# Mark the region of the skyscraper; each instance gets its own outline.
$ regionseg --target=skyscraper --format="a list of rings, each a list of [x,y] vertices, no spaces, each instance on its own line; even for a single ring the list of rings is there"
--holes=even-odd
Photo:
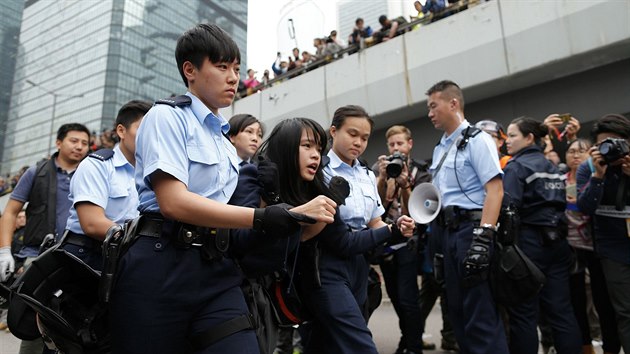
[[[20,28],[24,6],[24,1],[10,1],[0,7],[0,157],[2,154],[2,149],[4,141],[13,84],[13,78],[18,50]]]
[[[83,123],[91,130],[111,129],[119,106],[132,99],[152,100],[186,92],[175,63],[174,52],[176,41],[181,33],[198,23],[215,23],[231,34],[241,49],[242,67],[246,67],[246,44],[247,0],[219,2],[208,0],[188,0],[182,2],[151,0],[54,1],[27,0],[25,5],[20,36],[20,50],[17,57],[12,96],[2,156],[1,173],[15,171],[24,165],[30,165],[54,151],[55,132],[61,124],[72,122]]]

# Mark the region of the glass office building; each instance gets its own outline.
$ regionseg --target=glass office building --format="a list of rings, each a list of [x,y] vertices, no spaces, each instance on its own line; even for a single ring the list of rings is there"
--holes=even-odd
[[[0,7],[0,157],[2,154],[2,149],[4,141],[9,110],[11,99],[11,95],[13,84],[13,74],[15,70],[16,59],[18,51],[18,47],[21,21],[24,5],[24,1],[8,1]]]
[[[104,129],[111,129],[118,109],[126,102],[133,99],[154,100],[186,91],[174,59],[176,40],[184,31],[198,23],[215,23],[231,34],[241,49],[242,65],[246,68],[246,47],[247,0],[230,1],[192,0],[171,1],[151,0],[50,1],[45,0],[26,0],[20,34],[20,46],[13,81],[13,92],[6,128],[1,173],[13,172],[25,165],[31,165],[56,150],[54,146],[56,130],[64,123],[80,122],[97,133]]]

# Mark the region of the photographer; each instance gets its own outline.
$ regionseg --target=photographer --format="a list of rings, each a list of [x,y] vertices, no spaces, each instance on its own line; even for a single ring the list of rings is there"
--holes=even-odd
[[[373,168],[377,176],[377,188],[385,209],[383,219],[389,223],[402,215],[409,215],[408,208],[408,201],[413,187],[419,184],[430,180],[430,176],[427,171],[427,165],[415,161],[409,157],[413,144],[410,129],[400,125],[396,125],[389,128],[386,133],[387,144],[390,156],[380,155],[377,163]],[[418,267],[420,262],[418,253],[406,247],[402,247],[389,256],[384,258],[380,263],[388,295],[400,320],[399,323],[402,334],[397,353],[407,352],[412,353],[419,350],[422,345],[423,320],[419,304],[419,294],[417,282]]]
[[[630,156],[628,156],[628,140],[630,136],[630,120],[622,115],[608,114],[596,121],[591,132],[591,138],[596,145],[589,150],[591,158],[579,166],[577,174],[578,206],[583,213],[591,215],[593,219],[593,229],[596,255],[600,258],[608,289],[610,300],[616,313],[617,323],[621,344],[625,352],[630,352],[630,281],[630,235],[629,228],[630,212],[628,192],[630,185],[628,178],[630,174]]]

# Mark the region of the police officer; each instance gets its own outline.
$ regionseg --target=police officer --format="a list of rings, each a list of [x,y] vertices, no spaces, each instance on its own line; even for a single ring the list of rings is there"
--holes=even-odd
[[[115,123],[115,129],[120,141],[113,149],[102,149],[89,155],[89,158],[80,164],[70,184],[70,199],[73,203],[68,221],[66,234],[63,240],[63,248],[77,256],[91,267],[100,271],[102,267],[101,245],[107,231],[111,227],[138,216],[138,196],[134,180],[135,152],[135,140],[137,130],[143,117],[151,107],[151,103],[144,101],[134,100],[123,105],[119,111]]]
[[[507,130],[507,150],[512,157],[506,166],[504,173],[504,204],[512,203],[519,212],[521,223],[518,245],[527,256],[540,268],[547,278],[545,285],[538,296],[524,303],[509,308],[510,336],[510,353],[538,353],[537,321],[539,305],[553,330],[554,345],[558,353],[575,354],[581,352],[581,338],[571,303],[569,287],[569,267],[572,255],[565,235],[562,235],[561,221],[566,205],[564,177],[550,161],[545,158],[540,140],[548,133],[547,127],[534,119],[522,116],[512,121]]]
[[[227,135],[229,136],[230,140],[235,147],[239,161],[239,165],[242,166],[252,162],[251,159],[261,145],[264,132],[262,124],[257,118],[249,114],[237,114],[230,118],[229,122],[230,128]]]
[[[200,24],[184,33],[178,40],[175,55],[179,71],[188,89],[187,95],[159,101],[145,116],[137,133],[135,178],[139,196],[139,211],[141,215],[134,225],[137,238],[120,261],[117,282],[112,294],[111,315],[113,353],[259,353],[258,346],[241,289],[242,275],[232,259],[224,257],[225,245],[216,243],[217,228],[254,228],[266,237],[291,234],[300,227],[282,205],[256,209],[226,205],[236,187],[238,171],[236,151],[226,135],[229,124],[219,113],[219,109],[230,105],[234,98],[239,79],[240,53],[236,43],[216,25]],[[336,203],[322,196],[292,210],[323,222],[332,222]]]
[[[433,151],[433,162],[430,168],[433,178],[433,183],[440,192],[443,208],[431,227],[432,233],[443,238],[444,274],[450,319],[455,331],[456,338],[462,353],[508,353],[507,346],[502,323],[494,302],[487,279],[490,257],[503,195],[502,174],[496,152],[496,147],[490,136],[470,126],[463,116],[464,103],[462,91],[456,83],[446,80],[434,84],[427,92],[429,116],[433,126],[445,132]]]
[[[359,158],[366,149],[373,127],[373,123],[368,114],[361,106],[349,105],[338,108],[334,113],[329,133],[332,140],[332,147],[324,160],[324,175],[328,184],[333,176],[341,176],[347,181],[350,187],[349,194],[345,200],[345,204],[339,207],[340,216],[343,221],[353,232],[369,228],[377,228],[387,225],[380,219],[384,211],[376,186],[376,179],[374,173]],[[364,256],[356,256],[352,261],[356,263],[354,280],[358,296],[357,301],[360,306],[367,305],[367,283],[369,266]],[[365,313],[367,319],[369,314]]]

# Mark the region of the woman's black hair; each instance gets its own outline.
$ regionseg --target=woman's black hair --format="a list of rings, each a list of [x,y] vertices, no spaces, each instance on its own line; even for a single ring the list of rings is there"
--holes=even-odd
[[[572,145],[577,143],[577,147],[581,149],[587,150],[591,148],[592,144],[588,139],[580,138],[573,140],[567,144],[567,152],[571,147]]]
[[[237,114],[230,118],[229,121],[230,128],[227,134],[231,137],[235,136],[246,129],[249,126],[255,123],[259,123],[261,131],[264,136],[264,127],[262,123],[255,117],[249,114]]]
[[[270,135],[262,145],[259,154],[275,163],[278,167],[280,187],[280,196],[282,201],[295,206],[303,204],[320,195],[331,195],[324,181],[322,170],[322,164],[320,163],[313,181],[308,182],[301,179],[299,169],[299,152],[302,133],[305,129],[313,143],[320,145],[320,154],[326,149],[326,134],[321,125],[312,119],[304,118],[292,118],[283,121],[276,125]]]
[[[356,105],[347,105],[338,108],[334,113],[332,121],[331,126],[335,126],[338,130],[342,127],[348,117],[353,117],[366,118],[370,125],[370,130],[373,130],[374,123],[364,108],[360,106]]]
[[[543,147],[544,142],[542,140],[548,133],[548,128],[545,124],[530,117],[520,117],[513,120],[510,124],[516,125],[523,136],[533,135],[535,144],[539,146]]]
[[[607,114],[600,118],[595,122],[591,131],[591,139],[593,143],[598,143],[597,136],[602,133],[612,133],[620,136],[626,139],[630,138],[630,120],[624,116],[619,114]]]

